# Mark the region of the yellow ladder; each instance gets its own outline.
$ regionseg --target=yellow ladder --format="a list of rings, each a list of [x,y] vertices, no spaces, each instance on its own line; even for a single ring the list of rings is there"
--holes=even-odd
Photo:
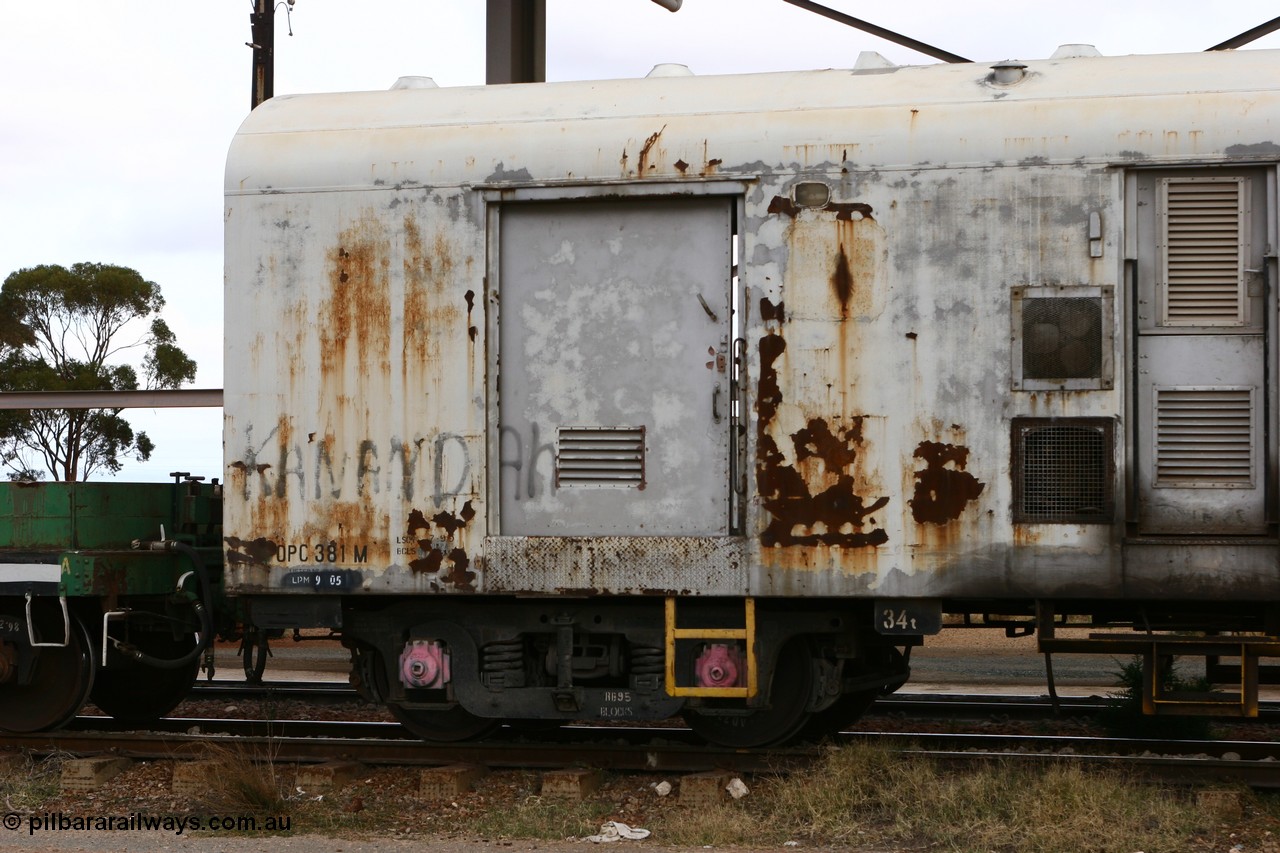
[[[677,626],[676,597],[667,596],[665,600],[665,689],[668,695],[675,697],[698,697],[747,698],[754,697],[758,691],[758,674],[755,647],[755,612],[754,599],[750,597],[744,599],[745,619],[743,628],[708,628],[682,629]],[[746,650],[747,685],[743,687],[719,687],[679,686],[676,679],[676,641],[685,639],[708,640],[744,640]]]

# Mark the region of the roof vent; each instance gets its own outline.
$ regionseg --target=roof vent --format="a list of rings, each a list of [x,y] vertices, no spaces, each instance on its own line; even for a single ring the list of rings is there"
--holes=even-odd
[[[671,63],[661,63],[654,66],[652,70],[645,76],[649,78],[666,77],[681,77],[694,76],[694,73],[685,64]]]
[[[858,56],[854,66],[854,70],[867,70],[896,68],[897,66],[892,62],[879,53],[874,51],[861,51]]]
[[[988,79],[996,85],[1005,86],[1016,84],[1026,77],[1026,64],[1012,60],[1007,60],[991,65],[992,73]]]
[[[438,85],[433,78],[425,76],[400,76],[390,88],[390,90],[425,89],[438,88]]]
[[[1099,57],[1103,55],[1094,45],[1081,43],[1061,44],[1050,57],[1052,59],[1060,59],[1094,57]]]

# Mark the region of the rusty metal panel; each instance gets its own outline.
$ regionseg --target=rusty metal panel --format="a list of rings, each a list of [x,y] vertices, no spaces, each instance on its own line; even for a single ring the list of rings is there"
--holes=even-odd
[[[473,589],[476,578],[469,562],[485,531],[468,519],[483,512],[484,401],[473,390],[483,386],[483,309],[478,304],[478,234],[457,194],[373,192],[265,196],[228,206],[225,420],[227,555],[234,584],[248,589],[289,588],[296,578],[318,571],[357,572],[337,577],[356,589],[379,587],[383,575],[396,575],[402,588]]]
[[[1145,337],[1137,406],[1140,426],[1137,452],[1140,520],[1144,531],[1165,533],[1254,534],[1265,531],[1265,481],[1262,475],[1263,376],[1264,352],[1262,335],[1186,335]]]
[[[1266,182],[1261,172],[1215,169],[1209,174],[1146,172],[1136,179],[1137,213],[1128,226],[1138,234],[1138,291],[1135,467],[1140,530],[1147,533],[1260,534],[1267,531],[1266,497],[1269,485],[1263,477],[1268,333],[1264,307],[1264,254],[1268,239]]]
[[[226,533],[234,586],[287,589],[286,577],[317,566],[289,556],[291,546],[338,543],[337,566],[369,593],[686,589],[679,581],[726,562],[720,550],[656,544],[616,546],[627,557],[659,554],[648,580],[627,580],[624,563],[607,555],[573,556],[576,536],[556,544],[494,537],[500,471],[490,312],[504,307],[485,278],[494,254],[485,207],[497,196],[542,191],[642,198],[646,187],[684,186],[691,195],[719,180],[740,183],[739,313],[745,346],[742,397],[744,539],[732,564],[750,595],[906,596],[1197,595],[1213,580],[1225,589],[1274,592],[1274,550],[1126,546],[1123,499],[1109,523],[1015,523],[1012,516],[1011,425],[1014,418],[1115,418],[1114,495],[1126,494],[1134,464],[1125,436],[1131,436],[1133,298],[1124,267],[1139,245],[1125,222],[1127,169],[1275,161],[1280,53],[1251,51],[1232,54],[1064,59],[1029,63],[1018,83],[1000,86],[983,65],[637,80],[274,98],[250,115],[232,146],[227,169]],[[1015,290],[1062,287],[1116,294],[1102,345],[1112,347],[1112,376],[1078,388],[1014,388],[1011,313]],[[737,581],[690,582],[693,591],[738,590]],[[1250,356],[1275,366],[1275,342],[1267,338]],[[797,184],[825,184],[830,193],[795,193]],[[1261,405],[1274,434],[1275,399]]]
[[[500,529],[504,535],[725,535],[729,524],[729,458],[731,421],[727,359],[730,331],[731,202],[724,199],[644,199],[504,205],[499,211],[499,347],[493,357],[498,376]],[[638,458],[615,441],[619,429],[639,436]],[[596,451],[591,458],[575,458],[577,447]],[[593,441],[574,440],[574,434],[593,436]]]
[[[741,537],[592,536],[587,537],[545,537],[499,536],[485,539],[487,592],[520,592],[532,589],[559,594],[742,595],[746,590],[746,568],[749,555],[748,541]]]

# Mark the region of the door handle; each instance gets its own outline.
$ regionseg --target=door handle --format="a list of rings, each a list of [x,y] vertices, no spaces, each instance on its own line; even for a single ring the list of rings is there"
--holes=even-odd
[[[719,399],[721,392],[721,387],[720,383],[716,383],[713,391],[712,402],[712,410],[713,422],[718,424],[722,422],[722,417],[719,411]]]

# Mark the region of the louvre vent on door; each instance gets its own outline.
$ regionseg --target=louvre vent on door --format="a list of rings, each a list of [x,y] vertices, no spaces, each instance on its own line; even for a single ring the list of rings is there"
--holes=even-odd
[[[1215,176],[1207,177],[1161,179],[1158,206],[1160,249],[1159,289],[1162,303],[1161,326],[1239,326],[1247,323],[1247,296],[1244,284],[1245,262],[1248,256],[1248,177]]]
[[[645,483],[645,427],[561,427],[558,431],[556,463],[556,483],[558,487],[597,486],[643,487]]]
[[[1254,482],[1254,391],[1246,387],[1222,388],[1155,388],[1156,454],[1156,487],[1252,487]]]

